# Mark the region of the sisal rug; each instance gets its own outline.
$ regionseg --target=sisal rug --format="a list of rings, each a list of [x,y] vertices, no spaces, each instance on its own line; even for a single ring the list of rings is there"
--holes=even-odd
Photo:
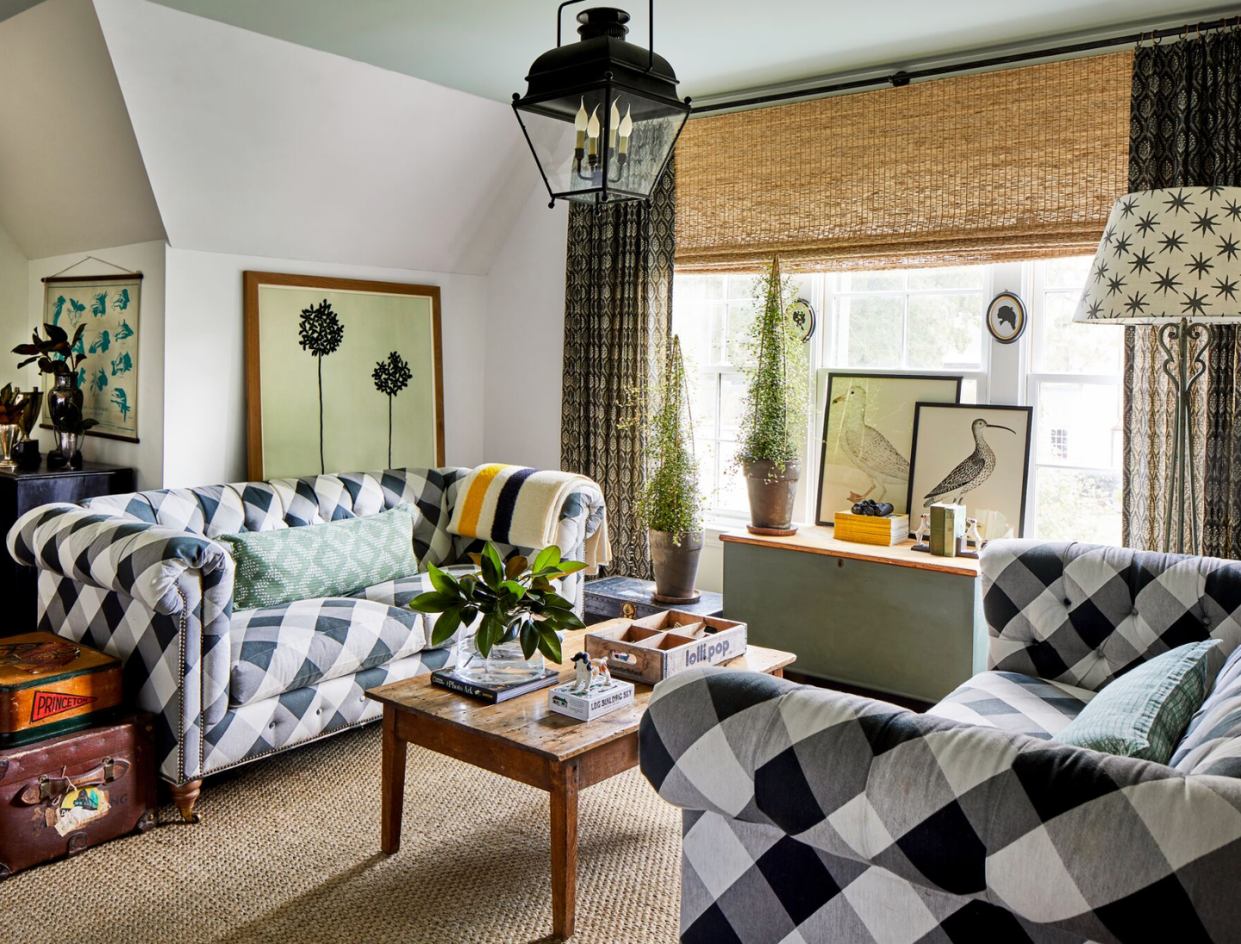
[[[410,746],[401,852],[387,858],[379,852],[380,729],[373,724],[205,782],[198,808],[204,816],[200,825],[182,826],[173,806],[160,810],[161,827],[89,850],[78,857],[29,870],[0,883],[0,912],[5,927],[23,941],[71,941],[77,944],[171,944],[274,942],[305,944],[518,944],[551,941],[547,794],[417,747]],[[680,820],[635,769],[582,792],[579,798],[579,858],[576,931],[571,944],[675,944],[679,903]]]

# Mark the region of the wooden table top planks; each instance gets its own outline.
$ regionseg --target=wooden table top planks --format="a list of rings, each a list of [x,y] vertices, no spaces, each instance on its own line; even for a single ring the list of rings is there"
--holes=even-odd
[[[552,760],[563,761],[635,732],[650,698],[652,686],[636,683],[634,703],[586,723],[549,710],[546,688],[494,705],[432,685],[426,675],[387,684],[366,693],[368,697],[398,709],[462,728]],[[725,664],[725,668],[776,673],[795,660],[795,654],[751,645],[745,654]],[[626,620],[614,620],[566,633],[562,643],[561,679],[566,682],[573,678],[572,656],[583,649],[585,634]]]
[[[721,542],[753,545],[839,558],[850,559],[969,577],[979,577],[980,565],[978,559],[961,557],[938,557],[925,552],[912,551],[914,541],[908,540],[892,547],[877,546],[839,540],[834,537],[833,529],[825,526],[803,526],[792,536],[774,537],[755,535],[743,530],[725,533],[720,537]]]

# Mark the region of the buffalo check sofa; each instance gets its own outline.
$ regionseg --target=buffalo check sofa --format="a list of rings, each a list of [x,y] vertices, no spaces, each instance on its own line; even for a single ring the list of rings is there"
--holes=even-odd
[[[444,667],[455,659],[455,647],[430,648],[432,618],[404,608],[412,597],[431,588],[424,575],[429,562],[455,572],[473,570],[467,556],[483,544],[446,531],[467,468],[437,468],[337,474],[186,489],[157,490],[37,507],[17,521],[8,535],[8,550],[20,564],[37,567],[39,627],[121,657],[128,702],[156,714],[160,773],[171,785],[182,814],[191,820],[202,777],[377,719],[380,705],[364,697],[365,690]],[[405,502],[415,505],[414,545],[421,573],[362,589],[351,597],[308,600],[248,611],[233,610],[234,562],[217,535],[297,527],[376,513]],[[604,513],[603,496],[593,484],[583,484],[561,507],[557,542],[569,560],[581,555],[585,539],[599,527]],[[582,574],[568,576],[560,592],[581,608]],[[534,549],[499,545],[505,557]]]
[[[639,732],[641,769],[663,798],[683,809],[681,941],[691,944],[945,944],[949,942],[1076,944],[1087,942],[1241,942],[1241,639],[1241,563],[1083,545],[1009,541],[990,544],[982,556],[984,611],[989,630],[989,666],[925,715],[885,703],[748,673],[701,668],[657,685]],[[1099,753],[1050,741],[1108,681],[1167,649],[1214,636],[1228,659],[1168,765]]]

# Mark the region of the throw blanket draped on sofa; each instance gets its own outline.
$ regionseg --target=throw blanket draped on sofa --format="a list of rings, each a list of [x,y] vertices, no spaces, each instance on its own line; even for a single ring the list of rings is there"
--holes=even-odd
[[[521,546],[542,547],[555,543],[561,509],[570,494],[584,486],[599,488],[591,479],[579,474],[494,463],[480,466],[469,472],[461,487],[461,494],[448,527],[449,532],[459,536]],[[585,540],[584,560],[587,574],[594,575],[612,559],[605,514],[597,530]]]

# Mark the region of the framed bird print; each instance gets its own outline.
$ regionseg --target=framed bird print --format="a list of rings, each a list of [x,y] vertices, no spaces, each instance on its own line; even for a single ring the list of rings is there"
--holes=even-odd
[[[954,375],[885,374],[846,372],[831,372],[827,379],[820,460],[816,523],[832,527],[836,511],[847,511],[853,504],[866,498],[893,503],[896,514],[905,514],[916,407],[917,402],[957,404],[963,379]]]
[[[964,504],[967,516],[978,519],[980,532],[985,540],[1023,535],[1031,444],[1032,407],[962,404],[938,404],[921,402],[916,405],[908,498],[911,530],[933,503]]]
[[[259,272],[244,272],[248,473],[251,480],[337,472],[444,465],[444,418],[439,287]]]

